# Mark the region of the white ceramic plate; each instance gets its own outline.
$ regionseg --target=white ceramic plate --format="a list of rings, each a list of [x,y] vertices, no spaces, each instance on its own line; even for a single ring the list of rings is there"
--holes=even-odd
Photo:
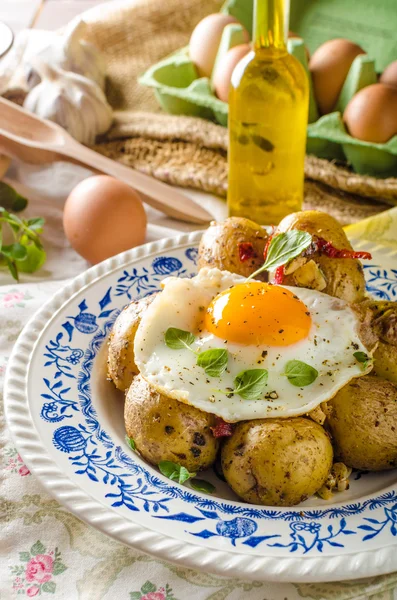
[[[105,340],[119,311],[131,300],[158,290],[161,279],[170,274],[186,276],[196,273],[197,247],[201,232],[146,245],[117,256],[83,273],[56,294],[28,323],[15,346],[7,371],[5,395],[6,411],[9,427],[24,460],[53,496],[78,517],[115,539],[167,560],[223,575],[258,580],[293,581],[326,581],[365,577],[397,570],[397,471],[374,474],[354,474],[350,489],[327,502],[314,497],[294,509],[250,505],[240,502],[213,471],[202,476],[216,484],[216,493],[210,497],[168,480],[129,449],[125,441],[122,399],[105,378]],[[397,300],[397,270],[392,268],[397,252],[354,241],[355,248],[371,250],[375,259],[365,269],[369,292],[377,297]]]

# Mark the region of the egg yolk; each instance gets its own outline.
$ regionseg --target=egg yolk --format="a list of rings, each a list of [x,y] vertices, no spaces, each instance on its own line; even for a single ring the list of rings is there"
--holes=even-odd
[[[312,321],[308,309],[302,301],[290,291],[280,286],[257,282],[250,282],[237,285],[224,291],[214,298],[208,308],[204,321],[205,328],[215,336],[231,342],[247,345],[290,346],[308,337]]]

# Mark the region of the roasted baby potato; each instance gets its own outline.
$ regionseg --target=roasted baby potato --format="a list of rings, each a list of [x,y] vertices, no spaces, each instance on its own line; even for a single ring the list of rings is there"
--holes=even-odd
[[[227,439],[222,449],[222,465],[224,476],[234,492],[244,500],[251,503],[278,506],[290,506],[298,504],[313,494],[325,484],[333,463],[333,452],[331,443],[327,434],[321,426],[309,419],[298,417],[282,419],[264,419],[239,423],[231,437]]]
[[[138,301],[130,303],[120,314],[115,321],[113,328],[108,341],[108,353],[107,368],[108,378],[112,380],[117,389],[122,391],[126,391],[130,385],[134,377],[139,372],[134,360],[134,343],[135,335],[141,319],[144,312],[153,300],[156,294],[153,294]]]
[[[365,281],[362,266],[359,260],[347,258],[332,258],[314,253],[313,255],[296,259],[288,266],[283,284],[314,289],[342,299],[350,303],[361,302],[365,297]],[[341,226],[332,216],[320,211],[311,210],[291,214],[282,220],[277,229],[278,233],[295,229],[307,232],[314,236],[320,237],[330,242],[338,249],[346,249],[353,250]]]
[[[363,303],[371,310],[373,314],[372,329],[377,336],[379,341],[377,348],[374,354],[374,369],[373,373],[397,385],[397,302],[368,300]]]
[[[198,264],[199,268],[206,267],[214,267],[247,277],[263,265],[264,260],[263,254],[268,236],[267,232],[259,225],[248,219],[239,217],[231,217],[222,222],[212,222],[210,226],[204,233],[201,240],[199,248],[199,257]],[[255,256],[242,262],[240,259],[239,244],[248,242],[252,244]],[[264,280],[265,273],[257,277]]]
[[[153,464],[157,465],[164,460],[175,462],[193,472],[208,468],[215,460],[218,448],[218,442],[212,434],[211,427],[215,426],[215,416],[203,412],[191,406],[157,393],[140,375],[135,377],[127,393],[124,412],[125,425],[128,436],[134,439],[136,448],[145,459]]]
[[[397,387],[390,382],[375,376],[371,374],[354,380],[342,388],[331,401],[326,404],[327,424],[332,435],[335,452],[338,459],[348,466],[361,470],[378,471],[397,467]]]

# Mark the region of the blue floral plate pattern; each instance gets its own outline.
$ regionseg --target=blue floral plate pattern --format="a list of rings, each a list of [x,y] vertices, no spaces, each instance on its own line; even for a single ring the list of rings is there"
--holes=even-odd
[[[131,450],[124,441],[123,400],[106,379],[106,339],[119,312],[130,301],[157,291],[163,278],[169,275],[188,277],[197,273],[199,232],[149,244],[114,257],[79,276],[56,294],[32,319],[21,334],[9,363],[6,384],[6,410],[9,426],[24,460],[57,499],[77,516],[112,537],[167,560],[225,575],[239,576],[247,579],[289,581],[325,581],[363,577],[397,570],[397,473],[393,471],[381,474],[354,474],[351,489],[327,502],[314,498],[295,508],[261,507],[240,502],[214,471],[202,476],[214,483],[217,491],[210,496],[168,480]],[[388,249],[355,243],[359,247],[373,251],[374,259],[365,269],[368,292],[377,298],[397,300],[397,274],[393,257]]]

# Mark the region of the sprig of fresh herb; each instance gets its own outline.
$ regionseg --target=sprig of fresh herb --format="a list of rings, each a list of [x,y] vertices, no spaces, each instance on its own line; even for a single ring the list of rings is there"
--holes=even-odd
[[[353,355],[355,358],[361,365],[362,370],[366,370],[369,365],[371,364],[372,360],[367,354],[361,351],[356,351]]]
[[[262,395],[264,390],[267,385],[268,377],[268,371],[265,369],[254,369],[250,370],[246,370],[239,373],[234,380],[234,388],[228,388],[225,390],[213,390],[222,393],[230,397],[235,394],[246,400],[258,400]]]
[[[167,346],[172,349],[181,349],[186,348],[191,350],[190,345],[195,341],[195,337],[192,333],[173,327],[171,327],[166,330],[164,338]]]
[[[15,280],[19,280],[19,272],[31,273],[39,269],[45,263],[46,255],[39,236],[42,232],[44,224],[44,219],[40,218],[22,219],[16,215],[8,212],[3,206],[0,206],[0,263],[5,264],[9,269],[12,276]],[[14,242],[7,245],[3,245],[3,225],[9,226],[14,238]]]
[[[239,373],[234,380],[234,386],[235,384],[234,393],[246,400],[255,400],[260,398],[267,384],[268,378],[268,371],[265,369],[254,369],[250,370],[246,370]]]
[[[19,212],[25,209],[28,203],[27,199],[21,195],[13,188],[6,183],[0,180],[0,206],[7,210],[11,210],[15,212]]]
[[[318,371],[313,367],[301,361],[297,360],[292,360],[287,362],[285,370],[285,374],[291,384],[297,387],[305,387],[313,383],[317,379],[318,375]]]
[[[285,265],[291,260],[300,255],[312,242],[312,236],[307,232],[296,230],[291,230],[274,236],[270,243],[264,264],[256,271],[248,277],[248,280],[252,279],[264,271],[272,271],[281,266]]]
[[[227,368],[228,360],[228,351],[225,349],[211,349],[206,351],[199,353],[197,357],[197,365],[203,368],[206,374],[211,377],[218,377],[222,375]]]
[[[178,482],[182,484],[186,481],[196,476],[196,473],[191,473],[184,467],[176,463],[169,461],[164,460],[159,463],[158,466],[161,473],[165,476],[170,479]]]
[[[134,451],[136,451],[136,446],[135,442],[133,438],[126,435],[125,438],[125,440],[129,447]]]
[[[171,327],[166,330],[164,337],[165,342],[167,346],[172,349],[187,349],[197,356],[197,365],[203,368],[206,374],[211,377],[219,377],[226,369],[228,361],[228,351],[225,349],[212,349],[201,352],[193,350],[190,346],[192,345],[196,338],[192,333],[176,328]]]
[[[191,480],[190,485],[193,489],[197,491],[206,493],[211,494],[216,490],[215,486],[211,483],[205,480],[204,480],[196,478]]]

